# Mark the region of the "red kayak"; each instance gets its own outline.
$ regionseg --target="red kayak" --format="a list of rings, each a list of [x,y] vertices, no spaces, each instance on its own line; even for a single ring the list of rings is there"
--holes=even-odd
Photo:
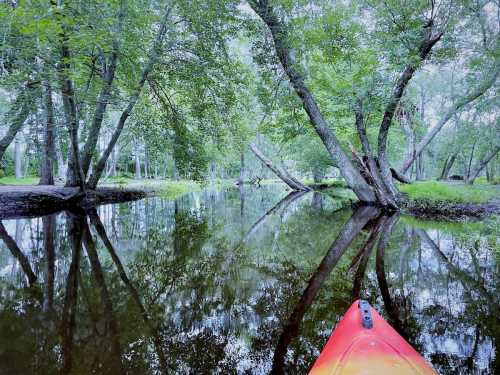
[[[323,350],[311,369],[310,374],[317,375],[359,375],[363,374],[400,375],[422,375],[437,374],[421,355],[412,348],[366,301],[359,300],[353,303],[332,334]]]

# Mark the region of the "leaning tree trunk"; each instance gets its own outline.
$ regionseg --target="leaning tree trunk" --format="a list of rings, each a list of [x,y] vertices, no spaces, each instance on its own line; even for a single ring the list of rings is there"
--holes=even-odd
[[[444,173],[443,179],[447,179],[455,162],[458,155],[458,152],[454,153],[448,162],[448,163],[446,166],[445,175]]]
[[[129,99],[128,105],[122,113],[117,125],[105,150],[97,163],[93,172],[89,178],[88,183],[89,188],[95,189],[103,173],[106,163],[122,132],[126,122],[138,100],[148,76],[151,72],[156,64],[162,43],[167,30],[167,25],[170,15],[171,8],[167,6],[165,13],[162,19],[146,65],[143,70],[139,81],[134,92]]]
[[[295,91],[301,100],[305,111],[308,115],[311,123],[347,183],[361,201],[375,203],[377,200],[372,188],[366,182],[341,147],[338,140],[323,117],[319,108],[312,94],[309,90],[304,81],[304,77],[295,69],[291,49],[287,41],[287,34],[286,29],[279,20],[272,6],[268,4],[268,0],[248,0],[249,4],[256,13],[268,27],[272,35],[277,56]]]
[[[457,156],[458,156],[458,152],[455,152],[452,156],[446,159],[443,168],[441,175],[439,179],[441,180],[445,180],[447,179],[452,167],[453,167],[455,161]]]
[[[500,145],[496,145],[490,152],[486,154],[476,167],[470,174],[467,179],[467,183],[469,184],[473,184],[475,179],[478,177],[481,172],[487,165],[496,155],[500,150]]]
[[[447,157],[445,160],[441,174],[439,178],[439,180],[443,180],[446,179],[447,174],[446,172],[448,168],[448,164],[450,160],[450,157]]]
[[[387,143],[389,131],[396,109],[399,104],[405,90],[417,69],[419,64],[427,58],[435,45],[441,38],[444,33],[441,32],[436,35],[432,35],[432,25],[429,25],[426,35],[419,45],[418,50],[419,61],[413,61],[407,65],[399,78],[397,83],[393,90],[391,97],[386,106],[381,124],[379,129],[378,140],[378,160],[380,167],[380,173],[385,186],[393,199],[397,198],[398,192],[392,180],[392,175],[391,170],[387,156]]]
[[[469,181],[470,176],[471,172],[472,162],[474,156],[475,146],[476,148],[477,139],[475,139],[473,144],[472,147],[469,159],[466,176],[466,180]]]
[[[405,158],[410,158],[414,155],[416,143],[415,145],[416,136],[415,131],[410,122],[410,116],[405,110],[400,121],[401,128],[405,134],[407,143],[407,149]],[[422,114],[423,107],[422,105],[420,111]]]
[[[251,143],[249,147],[259,160],[267,167],[279,178],[293,190],[300,191],[307,191],[311,189],[309,188],[297,180],[293,178],[291,178],[289,174],[285,171],[273,165],[272,161],[264,155],[254,143]]]
[[[43,150],[43,158],[41,168],[41,172],[40,185],[54,185],[54,167],[56,163],[55,136],[55,131],[54,114],[52,96],[52,91],[50,83],[46,81],[44,93],[46,118],[45,135]]]
[[[438,133],[451,118],[466,105],[472,102],[481,96],[491,87],[495,84],[500,71],[500,64],[496,62],[494,70],[487,79],[478,86],[474,91],[458,100],[434,127],[430,127],[422,139],[416,147],[415,153],[412,156],[405,159],[400,170],[400,173],[406,173],[416,159],[434,138]]]
[[[10,120],[10,125],[8,130],[4,137],[0,141],[0,161],[1,161],[5,152],[8,147],[16,137],[16,136],[22,127],[28,116],[30,112],[30,105],[31,103],[29,94],[29,85],[27,88],[23,89],[20,93],[16,98],[13,104],[6,117],[9,122]]]
[[[120,8],[117,18],[116,36],[113,40],[112,45],[112,50],[110,58],[107,62],[103,76],[103,85],[99,94],[97,101],[93,119],[83,151],[82,160],[82,169],[85,176],[88,174],[92,159],[94,153],[97,145],[102,124],[105,112],[110,99],[112,89],[112,85],[115,77],[115,73],[118,65],[118,60],[120,45],[118,41],[118,37],[121,33],[124,15],[124,11]]]

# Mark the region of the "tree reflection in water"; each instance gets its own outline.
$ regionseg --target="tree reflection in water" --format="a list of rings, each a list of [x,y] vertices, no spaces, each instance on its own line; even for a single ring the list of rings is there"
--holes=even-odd
[[[387,216],[370,206],[353,211],[340,208],[337,202],[318,193],[286,195],[274,186],[248,190],[240,189],[188,195],[174,202],[155,198],[137,202],[102,207],[86,212],[54,214],[40,218],[6,220],[0,223],[0,360],[2,373],[244,373],[306,373],[337,322],[353,300],[365,297],[442,373],[492,373],[497,366],[496,339],[499,335],[496,247],[498,236],[494,222],[447,225],[424,223],[395,215]]]

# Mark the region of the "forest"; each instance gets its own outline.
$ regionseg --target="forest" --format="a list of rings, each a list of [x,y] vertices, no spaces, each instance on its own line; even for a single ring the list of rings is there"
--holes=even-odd
[[[320,183],[327,177],[343,181],[361,202],[397,209],[404,205],[399,184],[428,180],[494,184],[498,179],[498,134],[499,10],[496,1],[412,1],[410,7],[399,1],[342,2],[335,4],[319,1],[268,1],[148,2],[3,2],[1,9],[1,108],[0,172],[6,184],[14,178],[46,185],[61,185],[94,191],[99,184],[115,179],[184,180],[204,181],[233,179],[243,183],[278,177],[293,190],[307,190],[306,181]],[[441,188],[437,185],[420,188]]]
[[[0,327],[12,326],[13,333],[0,338],[0,360],[14,373],[306,373],[319,354],[331,330],[351,302],[362,297],[371,302],[391,324],[440,374],[492,373],[499,368],[496,344],[500,325],[498,318],[498,220],[500,212],[500,83],[500,0],[0,0],[0,302]],[[45,332],[39,331],[37,313],[48,321]],[[31,362],[23,363],[20,353],[30,353]],[[451,340],[460,350],[440,345]],[[9,340],[15,340],[17,350],[8,349]],[[207,344],[215,349],[210,353],[202,353]]]

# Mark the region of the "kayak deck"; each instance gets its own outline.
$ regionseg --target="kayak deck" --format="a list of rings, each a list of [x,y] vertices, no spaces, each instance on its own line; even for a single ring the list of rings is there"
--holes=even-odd
[[[395,375],[430,375],[436,373],[419,353],[417,352],[365,301],[357,301],[353,303],[335,329],[317,360],[310,371],[311,375],[366,375],[370,374]]]

